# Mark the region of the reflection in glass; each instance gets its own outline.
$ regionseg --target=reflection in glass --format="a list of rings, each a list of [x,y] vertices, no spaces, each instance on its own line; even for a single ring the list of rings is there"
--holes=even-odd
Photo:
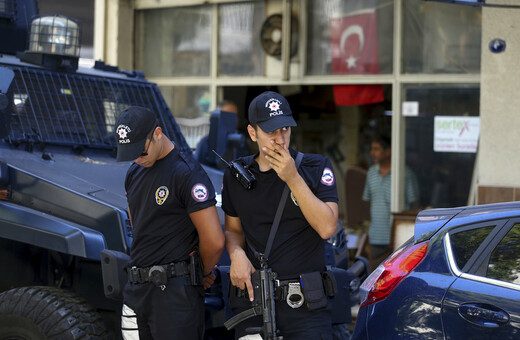
[[[480,245],[486,238],[492,230],[493,230],[494,226],[489,226],[487,227],[477,228],[456,233],[451,234],[450,238],[453,255],[459,269],[462,270],[468,261]]]
[[[476,153],[466,152],[434,152],[435,116],[479,117],[480,107],[480,89],[474,85],[462,85],[422,84],[420,85],[407,85],[404,89],[405,102],[416,102],[418,106],[418,116],[405,117],[406,131],[405,147],[406,153],[406,164],[416,173],[420,189],[421,207],[451,207],[467,205]]]
[[[307,1],[307,8],[309,15],[308,22],[309,26],[307,34],[307,75],[354,74],[376,74],[380,73],[387,74],[392,72],[393,55],[392,51],[393,13],[393,0],[356,1],[340,0],[325,0],[321,1]]]
[[[219,6],[219,75],[234,75],[239,76],[264,75],[264,53],[260,45],[260,40],[258,34],[264,18],[264,2],[252,2],[254,3],[231,4]]]
[[[143,10],[142,44],[139,48],[142,53],[142,59],[139,64],[141,68],[148,77],[167,76],[210,76],[211,23],[211,6],[191,6],[184,8],[167,8]]]
[[[488,267],[487,277],[507,282],[520,284],[520,225],[516,224],[508,233],[497,246],[491,255],[490,261]]]
[[[405,0],[403,4],[403,73],[480,73],[480,65],[482,20],[481,7],[449,4],[434,2],[427,2],[420,0]]]
[[[210,105],[210,90],[208,86],[160,86],[161,93],[163,94],[164,98],[174,117],[195,118],[209,115]]]

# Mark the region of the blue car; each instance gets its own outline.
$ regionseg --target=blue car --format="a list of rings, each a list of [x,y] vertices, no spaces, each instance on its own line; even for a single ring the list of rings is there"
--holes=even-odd
[[[466,340],[483,339],[520,339],[520,202],[503,203],[455,208],[424,210],[417,217],[413,237],[406,242],[371,273],[361,286],[359,310],[352,339],[462,339]]]

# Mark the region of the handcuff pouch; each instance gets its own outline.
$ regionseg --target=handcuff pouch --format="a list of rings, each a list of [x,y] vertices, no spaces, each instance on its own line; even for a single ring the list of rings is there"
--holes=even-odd
[[[317,271],[318,272],[305,273],[300,275],[301,288],[302,288],[305,300],[305,303],[309,311],[310,310],[314,310],[322,308],[327,305],[327,298],[325,294],[321,273]]]

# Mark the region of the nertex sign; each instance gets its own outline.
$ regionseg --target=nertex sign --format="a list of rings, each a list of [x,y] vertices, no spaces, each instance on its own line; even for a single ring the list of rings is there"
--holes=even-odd
[[[436,116],[434,120],[434,152],[462,152],[475,153],[477,149],[480,127],[480,117],[451,116]]]

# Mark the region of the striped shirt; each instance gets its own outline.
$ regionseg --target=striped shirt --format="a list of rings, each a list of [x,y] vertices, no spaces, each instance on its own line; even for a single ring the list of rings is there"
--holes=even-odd
[[[366,182],[363,194],[363,200],[371,202],[370,206],[371,222],[369,230],[369,242],[373,245],[389,245],[391,235],[392,215],[390,210],[391,196],[391,172],[382,177],[377,163],[369,168],[367,175]],[[418,185],[417,180],[413,172],[407,166],[405,169],[405,209],[409,209],[411,204],[419,199]]]

